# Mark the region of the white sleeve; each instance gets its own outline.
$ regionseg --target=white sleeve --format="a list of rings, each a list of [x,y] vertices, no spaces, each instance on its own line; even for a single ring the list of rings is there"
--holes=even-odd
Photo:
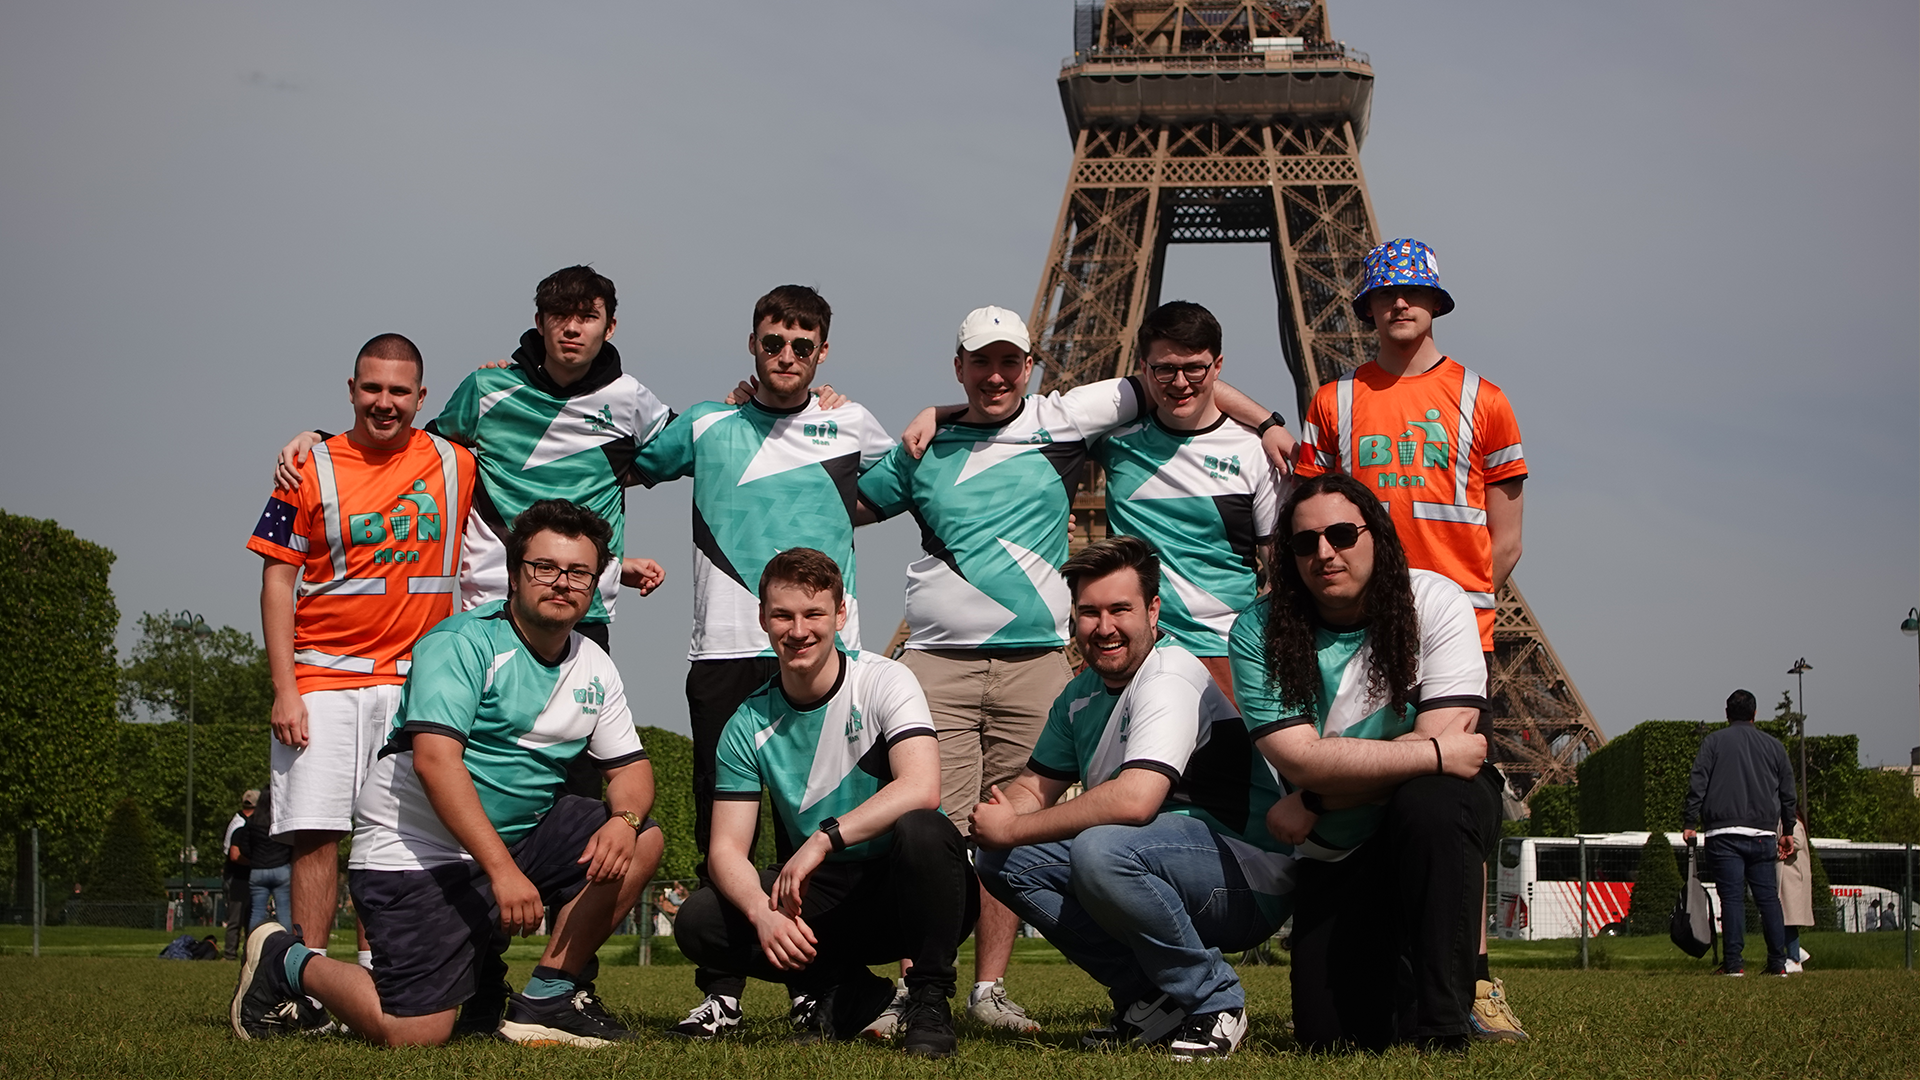
[[[894,441],[877,419],[862,406],[850,406],[859,410],[861,421],[859,440],[860,456],[859,471],[863,473],[881,460],[893,449]]]
[[[1131,378],[1120,378],[1086,384],[1052,395],[1086,441],[1091,442],[1117,428],[1138,418],[1143,410],[1135,381]]]
[[[672,411],[651,390],[636,381],[637,390],[635,404],[634,432],[636,447],[644,447],[660,434],[672,418]]]
[[[607,769],[644,759],[646,754],[635,728],[620,679],[608,663],[609,678],[594,730],[589,739],[587,753],[596,767]]]
[[[1277,528],[1277,515],[1279,504],[1282,500],[1281,486],[1284,482],[1262,453],[1254,459],[1256,463],[1253,469],[1253,515],[1254,537],[1261,538],[1272,536]]]
[[[1177,782],[1187,766],[1197,744],[1201,696],[1200,689],[1177,673],[1163,669],[1136,683],[1130,708],[1131,714],[1126,751],[1120,767],[1150,767]]]
[[[1420,622],[1421,650],[1418,663],[1419,681],[1417,697],[1421,709],[1449,704],[1472,707],[1485,707],[1486,665],[1474,609],[1456,584],[1424,571],[1414,571],[1417,614]]]
[[[925,695],[916,678],[904,664],[882,658],[867,689],[868,714],[878,726],[880,739],[889,746],[905,735],[922,731],[931,735],[935,730]]]

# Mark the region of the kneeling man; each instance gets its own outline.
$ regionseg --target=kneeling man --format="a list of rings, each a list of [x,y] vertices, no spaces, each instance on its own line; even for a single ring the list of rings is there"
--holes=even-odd
[[[275,1019],[298,994],[311,995],[359,1035],[383,1045],[439,1044],[451,1037],[458,1007],[479,991],[477,972],[496,963],[513,933],[534,933],[549,906],[557,911],[550,941],[522,992],[512,995],[498,1033],[513,1041],[598,1046],[631,1037],[575,979],[637,900],[663,854],[663,835],[649,818],[654,780],[613,664],[601,648],[574,631],[609,560],[610,526],[591,510],[562,500],[542,500],[517,517],[506,546],[510,595],[444,620],[417,643],[390,737],[356,802],[349,887],[371,944],[372,972],[321,956],[276,922],[254,930],[230,1015],[237,1035],[246,1040],[285,1030]],[[605,801],[563,794],[570,761],[583,752],[608,778]]]
[[[1271,592],[1238,618],[1228,641],[1241,710],[1258,748],[1286,779],[1291,793],[1269,813],[1269,827],[1301,855],[1292,942],[1292,998],[1296,1038],[1310,1051],[1411,1042],[1425,1049],[1465,1049],[1470,1037],[1480,930],[1484,853],[1490,849],[1501,784],[1477,728],[1487,676],[1474,609],[1459,585],[1436,573],[1409,568],[1392,520],[1372,489],[1341,473],[1327,473],[1301,482],[1278,513],[1280,545],[1270,563]]]
[[[785,983],[793,993],[816,997],[821,1035],[851,1040],[893,1003],[894,985],[867,967],[908,957],[906,1008],[897,1026],[907,1054],[945,1058],[956,1048],[948,997],[954,992],[956,951],[977,918],[977,893],[959,832],[940,811],[940,763],[926,697],[906,666],[876,655],[836,650],[835,637],[848,618],[842,575],[832,558],[811,548],[791,548],[771,558],[759,579],[760,621],[776,654],[779,674],[742,703],[720,735],[709,861],[712,886],[695,892],[679,910],[673,934],[686,957],[709,969]],[[783,848],[795,853],[781,868],[755,871],[749,855],[762,791],[769,792]]]
[[[1055,701],[1026,769],[973,813],[973,834],[982,848],[977,864],[985,886],[1110,991],[1115,1008],[1111,1024],[1088,1034],[1083,1046],[1167,1043],[1176,1060],[1225,1057],[1238,1047],[1247,1030],[1243,987],[1222,952],[1248,949],[1271,937],[1289,913],[1293,858],[1265,827],[1266,813],[1281,795],[1276,775],[1254,752],[1237,712],[1193,653],[1158,637],[1160,559],[1146,541],[1122,536],[1093,543],[1068,560],[1060,571],[1070,587],[1075,640],[1088,664]],[[1062,803],[1061,797],[1076,780],[1085,793]]]

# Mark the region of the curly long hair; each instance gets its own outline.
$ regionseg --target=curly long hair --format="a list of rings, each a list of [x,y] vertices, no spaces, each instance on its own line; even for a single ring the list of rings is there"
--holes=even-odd
[[[1327,493],[1345,497],[1359,512],[1374,545],[1373,570],[1361,604],[1373,640],[1366,678],[1370,697],[1385,698],[1396,713],[1403,715],[1417,678],[1420,637],[1407,560],[1386,509],[1364,485],[1345,474],[1329,473],[1298,482],[1279,512],[1274,548],[1267,561],[1271,608],[1264,638],[1267,677],[1287,706],[1307,712],[1318,703],[1320,683],[1315,636],[1318,623],[1317,606],[1300,573],[1298,563],[1286,545],[1294,530],[1292,523],[1298,507],[1304,500]]]

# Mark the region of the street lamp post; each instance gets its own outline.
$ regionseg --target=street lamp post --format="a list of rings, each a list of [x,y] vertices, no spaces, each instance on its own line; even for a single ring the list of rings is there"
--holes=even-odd
[[[1910,608],[1908,616],[1902,623],[1900,628],[1906,635],[1920,639],[1920,607]],[[1915,766],[1920,766],[1920,745],[1916,745],[1910,756],[1910,774]]]
[[[1793,666],[1787,669],[1788,674],[1800,681],[1800,814],[1807,819],[1807,829],[1813,829],[1813,813],[1807,806],[1807,672],[1814,670],[1804,656],[1793,662]]]
[[[187,742],[185,826],[185,839],[181,854],[182,882],[182,921],[191,917],[190,882],[191,865],[198,860],[194,845],[194,727],[198,670],[202,659],[201,646],[213,633],[201,616],[184,610],[172,620],[172,627],[177,633],[186,634],[193,647],[194,663],[190,673],[189,708],[186,727]]]

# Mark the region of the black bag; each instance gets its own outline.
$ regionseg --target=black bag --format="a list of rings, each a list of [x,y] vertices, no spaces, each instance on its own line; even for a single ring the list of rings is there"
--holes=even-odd
[[[1693,958],[1700,958],[1713,948],[1715,931],[1709,897],[1697,874],[1697,847],[1693,841],[1688,841],[1688,868],[1681,896],[1670,914],[1670,938],[1676,946]]]

